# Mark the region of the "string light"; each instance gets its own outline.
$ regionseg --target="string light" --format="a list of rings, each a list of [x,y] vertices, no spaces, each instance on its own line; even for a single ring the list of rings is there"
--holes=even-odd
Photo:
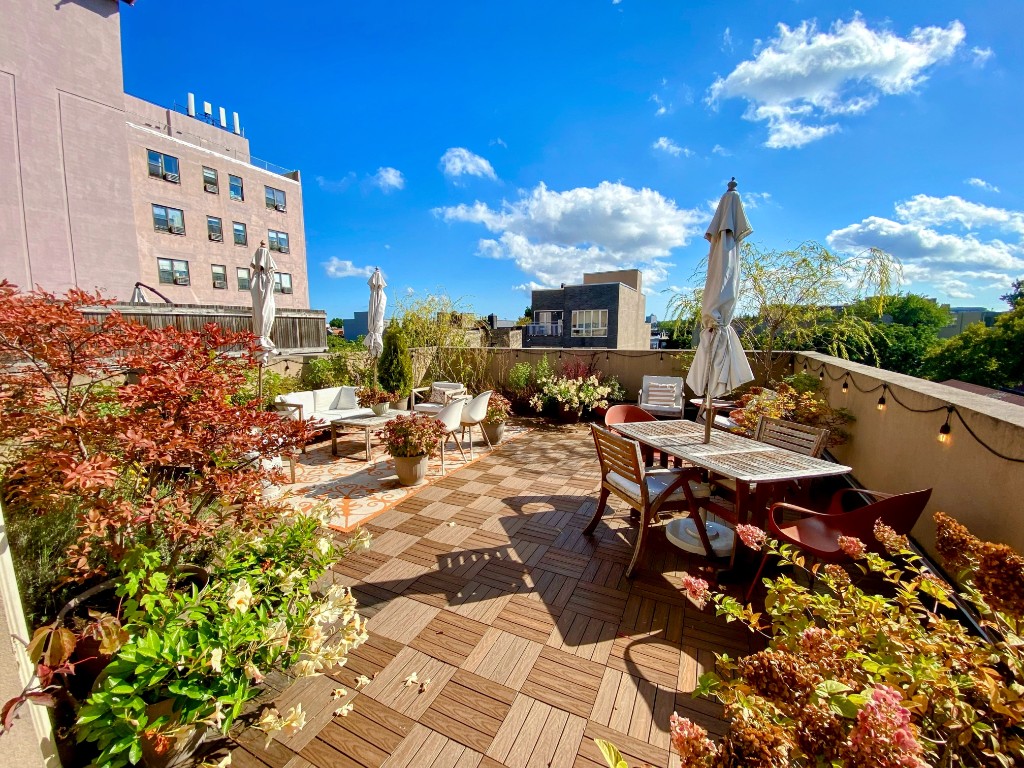
[[[948,442],[950,438],[951,427],[950,424],[950,420],[954,410],[953,406],[947,406],[947,416],[944,424],[940,428],[938,436],[938,441],[944,444]]]
[[[843,381],[842,388],[842,393],[846,395],[849,391],[849,379],[848,375]]]
[[[808,365],[806,361],[804,361],[803,366],[803,372],[807,372],[808,370]]]
[[[882,394],[879,398],[877,402],[877,410],[882,411],[886,410],[886,399],[885,394],[887,391],[887,385],[883,385]]]
[[[823,381],[825,377],[825,373],[824,366],[822,366],[822,368],[819,373],[819,380]]]
[[[659,361],[663,361],[664,357],[664,352],[662,351],[659,356]]]

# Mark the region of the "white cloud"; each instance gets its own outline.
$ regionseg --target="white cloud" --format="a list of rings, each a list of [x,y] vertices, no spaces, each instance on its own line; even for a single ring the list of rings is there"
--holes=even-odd
[[[397,169],[390,167],[380,167],[370,180],[373,185],[379,187],[384,193],[388,193],[394,190],[400,190],[404,188],[405,184],[405,179],[402,173]]]
[[[980,68],[984,67],[988,60],[994,55],[994,51],[990,48],[972,47],[971,52],[973,58],[972,62],[973,66]]]
[[[666,105],[657,93],[651,95],[649,101],[654,102],[657,106],[655,113],[656,116],[664,116],[671,111],[671,105]]]
[[[448,148],[441,158],[440,163],[445,176],[452,179],[467,175],[488,178],[492,180],[497,180],[497,176],[489,161],[465,148]]]
[[[814,21],[805,21],[795,28],[779,23],[777,36],[761,46],[754,58],[741,62],[729,75],[717,79],[709,89],[709,104],[715,105],[722,99],[741,98],[749,102],[744,118],[768,123],[768,136],[765,145],[771,148],[799,147],[840,130],[836,117],[860,114],[872,108],[881,96],[907,93],[927,79],[927,69],[952,58],[967,34],[958,20],[945,27],[914,28],[905,39],[888,30],[871,30],[859,15],[848,22],[836,21],[827,32],[819,31]]]
[[[773,205],[773,202],[771,193],[763,192],[743,192],[740,196],[745,207],[753,210],[763,206]]]
[[[965,183],[972,186],[988,191],[999,193],[1000,191],[999,187],[992,184],[982,179],[975,177],[965,179]]]
[[[734,50],[733,40],[730,27],[726,27],[722,37],[722,50],[730,52]]]
[[[719,144],[715,144],[711,150],[712,154],[716,154],[725,157],[731,156],[731,152],[726,149],[726,148]]]
[[[500,137],[495,138],[489,141],[489,145],[492,146],[496,145],[507,149],[508,147],[507,143]]]
[[[410,286],[406,286],[405,292],[406,296],[413,296],[415,293],[415,289]]]
[[[374,268],[369,266],[363,267],[359,267],[349,260],[342,260],[336,257],[332,257],[329,261],[323,263],[326,273],[329,277],[336,278],[359,277],[368,277],[373,274]]]
[[[673,156],[678,157],[681,155],[685,157],[692,157],[695,153],[688,148],[680,146],[667,137],[662,136],[652,143],[652,149],[663,151]]]
[[[319,188],[327,192],[335,193],[345,191],[356,179],[356,174],[353,172],[348,172],[342,179],[336,180],[332,180],[322,176],[316,176],[315,180]]]
[[[895,204],[895,219],[873,216],[832,232],[827,239],[830,246],[838,250],[856,253],[870,247],[881,248],[902,260],[905,279],[918,291],[934,291],[949,299],[975,298],[978,294],[988,292],[992,301],[999,293],[993,286],[1005,287],[1024,271],[1024,213],[977,204],[956,196],[936,197],[921,194]]]
[[[605,181],[594,187],[577,188],[561,192],[551,191],[542,183],[515,202],[504,202],[500,209],[493,209],[481,202],[438,209],[434,213],[448,222],[479,223],[497,236],[479,240],[478,253],[481,257],[513,260],[520,269],[541,285],[550,287],[580,281],[582,273],[627,268],[638,268],[644,270],[646,283],[653,284],[664,281],[672,264],[667,261],[672,249],[686,244],[690,238],[701,233],[705,215],[699,212],[679,209],[673,201],[650,189],[635,189],[622,184]]]

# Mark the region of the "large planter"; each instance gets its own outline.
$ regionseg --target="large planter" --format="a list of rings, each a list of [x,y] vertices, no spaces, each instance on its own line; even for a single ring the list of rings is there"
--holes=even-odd
[[[192,758],[211,732],[211,728],[204,723],[198,723],[183,728],[169,739],[159,740],[144,736],[142,741],[143,767],[148,768],[176,768],[180,766],[195,764]],[[172,700],[168,699],[149,706],[146,711],[147,716],[151,720],[163,715],[173,716]]]
[[[400,484],[404,486],[415,486],[425,483],[428,463],[428,457],[425,453],[424,455],[412,457],[394,457],[396,472]]]
[[[390,410],[398,410],[405,411],[409,410],[409,398],[405,397],[390,403]]]
[[[390,403],[378,403],[370,406],[371,409],[376,416],[381,416],[388,412],[390,408]]]
[[[488,440],[491,445],[496,445],[500,443],[503,437],[505,424],[504,422],[498,423],[493,423],[484,421],[481,426]]]
[[[558,408],[558,420],[564,424],[575,424],[579,422],[581,417],[581,412],[577,410],[564,407],[560,405]]]

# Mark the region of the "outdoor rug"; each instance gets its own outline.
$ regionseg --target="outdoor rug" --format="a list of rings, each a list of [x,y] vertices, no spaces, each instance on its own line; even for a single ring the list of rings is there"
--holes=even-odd
[[[375,438],[372,461],[365,461],[363,434],[338,437],[338,457],[332,456],[330,440],[307,447],[306,453],[296,455],[296,483],[283,486],[285,499],[299,510],[307,511],[321,502],[329,503],[330,509],[329,527],[342,532],[347,532],[381,514],[444,477],[469,465],[491,453],[476,430],[474,444],[475,460],[465,461],[451,440],[446,450],[445,473],[441,473],[440,452],[430,458],[426,482],[416,487],[406,487],[399,484],[392,459]],[[506,423],[502,444],[521,437],[531,431],[529,427]],[[463,446],[468,459],[470,453],[467,441]]]

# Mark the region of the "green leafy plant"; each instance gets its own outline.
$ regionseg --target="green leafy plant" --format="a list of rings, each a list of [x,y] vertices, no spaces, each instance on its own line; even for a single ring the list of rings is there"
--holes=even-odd
[[[406,398],[411,394],[413,379],[412,362],[405,336],[398,325],[390,324],[383,337],[383,348],[378,364],[378,376],[380,384],[383,388],[396,394],[398,398]]]
[[[505,423],[511,413],[511,404],[507,398],[496,392],[492,392],[488,402],[487,412],[485,422],[496,425]]]
[[[715,670],[704,674],[693,696],[713,696],[724,704],[729,728],[721,743],[712,742],[703,729],[685,718],[673,717],[670,728],[673,743],[685,766],[811,767],[907,766],[915,768],[965,766],[1014,766],[1024,762],[1024,588],[1024,558],[1007,546],[979,541],[953,519],[937,512],[937,549],[961,575],[962,598],[976,608],[982,634],[971,633],[954,615],[954,588],[936,576],[910,547],[908,540],[879,522],[872,542],[842,537],[839,545],[856,565],[810,565],[796,548],[770,540],[754,526],[738,526],[737,533],[747,546],[765,550],[795,572],[817,576],[817,589],[784,575],[767,580],[763,614],[725,594],[710,592],[706,582],[686,575],[683,584],[689,599],[702,609],[709,600],[727,621],[742,621],[766,639],[766,649],[738,660],[719,653]]]
[[[526,361],[514,364],[509,370],[506,379],[506,389],[513,398],[527,400],[531,394],[530,390],[533,383],[533,367]]]
[[[404,458],[424,456],[432,452],[446,435],[445,427],[437,419],[427,415],[414,413],[409,415],[399,415],[387,423],[377,434],[384,444],[391,456]]]
[[[607,407],[611,388],[601,383],[597,376],[592,376],[582,379],[572,379],[558,376],[540,381],[540,392],[532,397],[530,403],[538,412],[542,411],[549,402],[555,404],[565,412],[580,414],[598,407]]]
[[[782,419],[829,430],[828,445],[833,446],[844,444],[850,436],[846,427],[856,418],[846,409],[832,407],[821,390],[821,382],[817,377],[804,371],[776,383],[774,389],[753,388],[738,399],[736,409],[730,412],[730,417],[739,427],[733,431],[750,436],[754,433],[759,417]]]
[[[356,390],[356,398],[359,406],[366,408],[385,403],[389,403],[399,398],[396,392],[390,392],[375,386],[366,386]]]

